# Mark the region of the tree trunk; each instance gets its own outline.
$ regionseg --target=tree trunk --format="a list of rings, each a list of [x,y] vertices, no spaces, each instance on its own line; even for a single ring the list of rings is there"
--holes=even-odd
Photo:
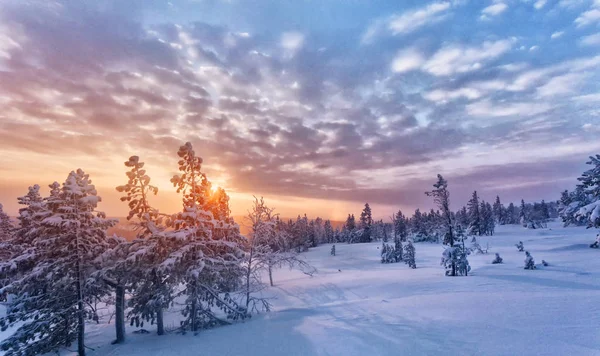
[[[164,335],[165,331],[164,330],[163,309],[162,308],[158,308],[156,312],[157,332],[158,335]]]
[[[197,316],[197,301],[195,297],[193,301],[192,300],[191,311],[191,330],[192,332],[196,332],[197,330],[197,324],[196,320]]]
[[[270,286],[272,287],[274,286],[272,272],[272,267],[269,263],[268,270],[269,278],[270,282]]]
[[[85,342],[84,344],[85,331],[84,305],[82,295],[82,291],[81,280],[82,279],[78,278],[77,283],[77,292],[79,297],[78,300],[78,356],[85,356]],[[79,261],[77,264],[79,270]]]
[[[121,285],[116,286],[116,309],[115,313],[116,319],[116,339],[115,343],[119,344],[124,343],[125,339],[125,288]]]
[[[252,270],[253,254],[254,250],[251,246],[250,251],[248,263],[246,274],[246,309],[247,311],[249,307],[251,290],[250,291],[251,285],[250,287],[251,281]]]

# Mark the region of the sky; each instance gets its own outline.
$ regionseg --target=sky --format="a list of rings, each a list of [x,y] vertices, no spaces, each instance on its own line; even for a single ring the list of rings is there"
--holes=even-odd
[[[139,155],[160,192],[151,202],[164,212],[176,212],[181,204],[168,179],[177,172],[177,148],[188,140],[204,160],[203,169],[215,186],[221,186],[230,194],[233,215],[241,215],[247,210],[253,195],[261,196],[282,215],[295,216],[300,213],[338,219],[359,211],[369,201],[376,217],[384,218],[400,208],[408,211],[432,207],[425,194],[441,172],[448,181],[454,209],[464,205],[473,189],[489,201],[499,194],[503,201],[558,199],[562,190],[574,187],[589,155],[600,152],[600,0],[452,0],[448,1],[314,0],[129,0],[86,0],[54,1],[0,0],[0,201],[11,215],[17,213],[16,197],[25,194],[29,185],[63,182],[71,170],[81,168],[88,172],[103,198],[102,209],[112,216],[126,216],[127,206],[119,201],[115,186],[126,183],[124,162],[132,155]]]

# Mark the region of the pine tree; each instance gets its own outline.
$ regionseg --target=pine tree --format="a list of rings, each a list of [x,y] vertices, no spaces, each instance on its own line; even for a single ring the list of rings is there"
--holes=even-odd
[[[548,205],[546,204],[545,200],[542,200],[540,205],[540,209],[541,217],[543,220],[544,224],[548,222],[550,218],[550,214]]]
[[[456,215],[456,219],[457,223],[461,225],[464,229],[468,229],[469,225],[469,215],[467,211],[467,207],[463,206],[461,210],[458,211]]]
[[[373,222],[371,209],[368,203],[366,203],[364,208],[360,216],[360,220],[359,227],[362,231],[361,242],[371,242],[372,239],[371,234],[371,229]]]
[[[481,219],[480,207],[479,198],[476,191],[474,191],[471,200],[469,200],[468,204],[469,224],[468,233],[472,235],[476,235],[480,236],[483,235],[483,231]]]
[[[239,227],[226,221],[215,221],[213,215],[207,208],[210,197],[211,186],[205,174],[201,171],[202,159],[197,155],[189,141],[178,150],[180,174],[174,176],[171,180],[178,193],[183,193],[183,211],[170,218],[169,224],[172,229],[171,238],[177,242],[176,247],[163,264],[170,270],[177,270],[185,288],[180,292],[187,297],[182,313],[186,318],[182,323],[182,328],[196,333],[199,329],[228,323],[213,312],[211,306],[216,306],[226,315],[227,319],[238,320],[247,317],[247,310],[241,307],[228,294],[241,284],[244,273],[241,262],[245,255],[243,247],[244,240],[239,233]]]
[[[330,243],[335,242],[334,235],[334,231],[332,227],[331,222],[330,220],[326,220],[324,224],[324,238],[326,243]]]
[[[464,247],[464,235],[460,225],[456,226],[452,219],[450,207],[450,194],[447,188],[447,181],[438,173],[438,179],[432,191],[426,192],[426,195],[433,197],[435,204],[440,208],[444,229],[444,244],[449,246],[445,251],[443,257],[443,263],[447,269],[446,275],[451,276],[455,276],[462,273],[463,268],[467,271],[465,266],[468,266],[468,262],[466,259],[466,251]],[[455,242],[463,242],[462,246],[460,245],[455,246]]]
[[[138,239],[132,242],[116,239],[111,240],[111,248],[102,256],[103,268],[101,272],[97,277],[115,290],[115,315],[116,343],[123,343],[125,339],[125,293],[128,288],[132,291],[132,298],[130,302],[133,308],[130,314],[134,322],[141,323],[139,318],[157,323],[157,334],[164,335],[163,308],[167,307],[166,303],[159,303],[155,298],[162,295],[158,291],[169,289],[158,285],[161,279],[156,270],[160,253],[142,256],[145,252],[156,251],[157,236],[165,229],[161,226],[162,218],[158,211],[150,205],[148,198],[158,193],[158,188],[150,184],[151,180],[138,156],[132,156],[123,164],[130,169],[126,174],[129,182],[116,188],[117,192],[126,193],[120,200],[128,203],[130,210],[127,217],[129,221],[135,218],[132,222],[137,234]],[[167,296],[165,300],[171,299]]]
[[[9,240],[12,236],[12,233],[14,229],[10,216],[4,212],[2,204],[0,204],[0,242]]]
[[[493,213],[495,220],[498,224],[504,225],[506,222],[504,211],[504,207],[501,202],[499,196],[497,196],[495,201],[493,205]]]
[[[345,226],[346,230],[351,231],[355,230],[356,226],[355,219],[353,214],[348,214],[348,217],[346,221]]]
[[[3,350],[21,354],[36,354],[54,351],[63,346],[69,346],[73,341],[78,340],[78,355],[85,355],[85,319],[93,314],[87,306],[95,294],[102,291],[90,283],[89,277],[97,268],[92,262],[107,249],[108,245],[105,230],[117,222],[106,218],[104,214],[95,210],[100,199],[88,175],[81,170],[75,172],[71,172],[60,190],[54,188],[46,204],[50,214],[40,222],[39,233],[31,242],[36,256],[35,266],[31,272],[19,279],[11,281],[4,291],[14,294],[16,299],[7,309],[7,315],[0,320],[3,329],[22,321],[15,334],[0,343]]]
[[[488,202],[481,201],[481,205],[479,210],[480,212],[480,222],[482,229],[482,233],[486,235],[493,235],[495,230],[495,219],[492,206]]]
[[[588,228],[600,228],[600,154],[594,156],[590,156],[590,160],[586,163],[592,166],[592,168],[584,172],[578,179],[582,188],[581,189],[587,196],[588,202],[579,209],[576,214],[577,217],[588,222]]]
[[[332,256],[336,256],[336,250],[335,245],[332,245],[332,247],[330,253]]]
[[[415,248],[411,240],[408,240],[408,241],[404,248],[403,260],[405,261],[410,268],[415,269],[416,269],[416,265],[415,258],[416,254],[415,253]]]
[[[508,207],[506,211],[506,219],[507,219],[506,223],[509,224],[518,224],[518,215],[516,210],[517,210],[513,203],[511,202]]]
[[[521,201],[519,212],[519,223],[526,227],[527,226],[528,218],[529,213],[528,215],[527,207],[523,199]]]
[[[427,238],[428,234],[427,229],[425,218],[421,212],[420,209],[416,209],[416,210],[411,220],[411,228],[412,234],[416,237],[417,241],[421,241]]]
[[[0,271],[3,280],[2,285],[6,284],[8,279],[13,278],[17,278],[30,272],[35,265],[36,257],[33,242],[40,233],[40,225],[44,218],[48,217],[50,213],[47,208],[44,200],[39,193],[39,185],[30,186],[27,195],[18,198],[18,204],[25,206],[19,209],[17,220],[19,224],[13,231],[7,240],[0,241],[0,252],[2,264],[0,266]],[[55,182],[51,187],[55,193],[59,191],[60,185]]]

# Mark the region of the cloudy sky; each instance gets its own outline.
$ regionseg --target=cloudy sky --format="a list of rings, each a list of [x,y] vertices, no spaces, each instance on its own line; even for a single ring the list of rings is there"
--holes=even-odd
[[[126,207],[118,201],[114,186],[125,182],[123,162],[134,153],[146,161],[150,175],[161,190],[155,202],[166,213],[180,208],[169,180],[177,166],[177,148],[189,140],[203,158],[209,179],[231,193],[234,214],[243,214],[252,195],[261,195],[287,217],[302,212],[340,219],[368,201],[375,206],[375,215],[383,218],[399,207],[409,210],[431,206],[424,194],[440,172],[450,181],[455,209],[464,204],[470,191],[477,189],[486,200],[498,194],[506,201],[557,199],[561,189],[571,188],[584,167],[588,155],[600,152],[600,0],[463,0],[437,1],[289,0],[55,1],[0,0],[0,200],[11,213],[17,212],[16,197],[25,193],[28,185],[64,181],[69,171],[80,167],[88,172],[104,197],[103,208],[111,215],[125,215]]]

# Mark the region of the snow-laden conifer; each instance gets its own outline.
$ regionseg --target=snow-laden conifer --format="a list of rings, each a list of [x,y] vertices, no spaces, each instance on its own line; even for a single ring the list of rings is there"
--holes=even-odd
[[[19,354],[36,354],[54,351],[77,340],[79,355],[85,355],[85,320],[93,315],[88,305],[100,290],[92,282],[89,277],[98,267],[92,262],[108,248],[105,230],[116,223],[107,219],[103,213],[95,211],[100,199],[88,175],[81,170],[70,173],[60,190],[55,184],[46,203],[49,214],[41,221],[36,235],[30,243],[35,255],[35,264],[31,271],[11,281],[2,291],[14,294],[16,299],[8,306],[6,316],[0,319],[2,329],[19,324],[16,332],[1,343],[2,350]]]

